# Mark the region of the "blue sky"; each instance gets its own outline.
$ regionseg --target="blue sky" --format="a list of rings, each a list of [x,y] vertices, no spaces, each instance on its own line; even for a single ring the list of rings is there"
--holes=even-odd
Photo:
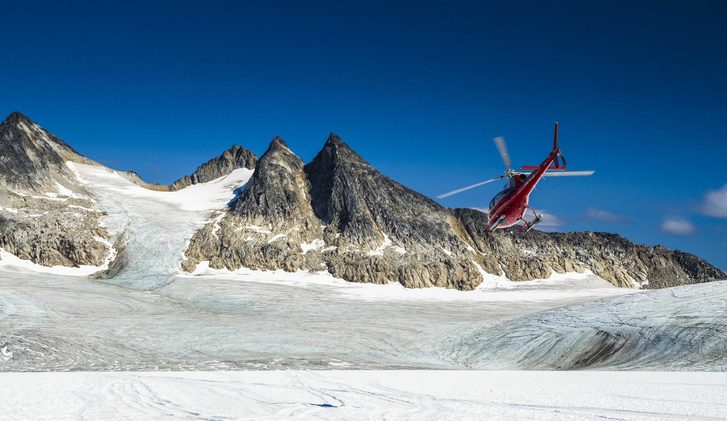
[[[561,146],[572,169],[596,169],[593,178],[545,179],[531,197],[532,206],[557,218],[559,231],[592,230],[616,232],[638,242],[688,250],[727,270],[727,178],[723,169],[727,148],[727,2],[710,2],[424,2],[367,1],[354,5],[344,2],[115,2],[1,2],[0,31],[3,47],[0,69],[0,114],[20,110],[61,137],[85,155],[117,169],[135,169],[148,181],[171,182],[236,142],[261,155],[272,137],[280,134],[306,162],[316,154],[330,131],[334,131],[384,173],[430,197],[499,174],[503,168],[492,142],[493,136],[505,136],[516,165],[538,163],[548,152],[554,120],[561,121]],[[485,207],[499,186],[490,186],[441,201],[446,206]]]

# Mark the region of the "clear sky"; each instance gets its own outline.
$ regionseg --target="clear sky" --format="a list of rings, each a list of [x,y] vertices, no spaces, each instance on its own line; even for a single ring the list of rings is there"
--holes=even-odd
[[[727,178],[724,161],[727,154],[727,1],[636,1],[513,2],[445,1],[287,2],[201,1],[45,2],[0,0],[0,87],[0,113],[23,112],[91,158],[118,169],[135,169],[148,181],[171,182],[236,142],[260,155],[274,136],[279,134],[306,162],[313,157],[333,130],[384,173],[429,197],[497,175],[503,168],[491,138],[505,135],[515,165],[539,163],[550,147],[553,121],[561,123],[561,146],[572,169],[597,169],[593,178],[545,179],[531,197],[532,206],[548,214],[552,229],[611,231],[639,242],[694,252],[727,270]],[[441,201],[449,207],[485,207],[499,186],[492,185]]]

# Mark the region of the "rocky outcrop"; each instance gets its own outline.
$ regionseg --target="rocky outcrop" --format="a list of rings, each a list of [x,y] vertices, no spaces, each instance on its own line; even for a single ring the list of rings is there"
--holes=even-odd
[[[237,268],[329,271],[332,275],[354,282],[383,283],[398,282],[407,287],[442,287],[468,290],[477,287],[488,274],[503,275],[514,281],[548,277],[554,272],[590,270],[617,286],[655,288],[727,278],[723,273],[696,256],[663,248],[639,245],[609,233],[557,233],[505,231],[487,232],[485,213],[470,209],[449,209],[383,175],[332,133],[319,154],[306,166],[280,138],[275,138],[259,161],[247,150],[236,145],[170,186],[147,184],[135,172],[116,172],[135,183],[154,190],[173,190],[222,177],[239,168],[256,169],[252,177],[225,209],[213,213],[210,222],[192,236],[181,266],[191,272],[203,261],[213,268]],[[77,180],[67,161],[98,166],[20,113],[12,113],[0,126],[0,248],[17,256],[47,266],[101,265],[114,249],[101,222],[102,212],[94,209],[95,199]],[[101,276],[113,276],[126,257],[118,246],[119,261]]]
[[[312,204],[317,216],[326,226],[324,243],[337,248],[324,255],[328,270],[335,276],[357,281],[383,283],[399,278],[406,287],[421,287],[436,286],[469,289],[474,285],[467,280],[481,278],[471,248],[455,233],[450,212],[439,204],[383,175],[356,153],[335,134],[331,134],[320,152],[305,168],[311,186]]]
[[[0,126],[0,248],[22,259],[46,266],[59,266],[101,265],[111,253],[106,230],[100,224],[101,212],[93,209],[94,199],[78,182],[74,174],[66,165],[67,161],[91,165],[98,165],[82,156],[61,140],[20,113],[14,112]]]
[[[171,186],[159,183],[150,183],[143,180],[140,175],[136,172],[131,170],[127,171],[122,171],[116,170],[115,172],[119,175],[135,184],[139,186],[150,190],[159,191],[170,191],[172,190]]]
[[[633,243],[615,234],[587,232],[561,233],[548,233],[535,230],[525,233],[514,230],[497,231],[491,234],[485,229],[487,217],[485,213],[471,209],[455,209],[454,211],[477,250],[482,253],[486,253],[496,259],[504,274],[514,281],[546,278],[554,273],[591,271],[619,287],[658,288],[725,279],[727,275],[702,259],[690,254],[657,246],[653,247]]]
[[[232,147],[223,152],[223,154],[208,161],[200,166],[191,174],[183,177],[171,184],[170,189],[174,191],[194,184],[207,182],[226,175],[239,168],[255,169],[256,157],[254,153],[240,146],[234,145]]]
[[[326,270],[335,276],[351,281],[377,283],[398,282],[407,287],[442,287],[470,290],[482,283],[485,274],[505,275],[512,280],[547,278],[554,272],[590,270],[617,286],[654,288],[726,278],[725,274],[695,256],[662,248],[637,245],[615,235],[596,233],[558,233],[503,231],[491,233],[486,230],[486,214],[472,209],[448,209],[381,174],[335,135],[331,134],[320,153],[306,166],[278,138],[260,160],[247,189],[226,210],[214,216],[214,220],[194,235],[185,254],[184,269],[192,272],[200,262],[207,261],[212,268],[282,269],[292,271],[301,269]]]
[[[261,159],[248,187],[232,204],[224,215],[195,234],[185,254],[184,269],[191,271],[202,261],[209,261],[212,268],[297,269],[325,270],[348,281],[384,283],[399,279],[408,287],[436,286],[469,289],[475,284],[470,280],[481,279],[471,248],[452,232],[451,224],[454,219],[449,211],[427,198],[400,185],[377,171],[332,133],[323,149],[309,165],[305,166],[280,139],[276,138]]]
[[[191,272],[201,260],[208,260],[212,268],[240,268],[267,269],[280,268],[290,271],[306,268],[320,270],[321,264],[305,257],[301,245],[322,238],[322,228],[311,207],[309,188],[305,175],[303,163],[280,138],[276,137],[259,161],[252,177],[246,187],[230,205],[230,210],[213,215],[213,221],[194,235],[186,252],[182,267]]]
[[[92,164],[92,162],[79,154],[69,146],[22,114],[14,111],[0,125],[0,184],[5,188],[39,192],[56,191],[57,183],[68,189],[77,190],[74,176],[65,165],[66,161]]]

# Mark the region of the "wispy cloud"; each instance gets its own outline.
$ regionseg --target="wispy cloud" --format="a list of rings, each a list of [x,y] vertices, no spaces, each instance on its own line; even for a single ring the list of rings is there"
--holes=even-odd
[[[544,211],[540,211],[542,218],[541,222],[536,226],[537,229],[548,232],[555,231],[565,223],[555,215]]]
[[[630,222],[628,218],[602,209],[596,208],[588,208],[586,211],[586,216],[587,218],[603,222],[616,223],[622,224]]]
[[[555,231],[565,223],[561,219],[554,215],[545,211],[538,211],[542,218],[540,223],[535,226],[536,229],[543,231],[550,232]],[[489,213],[489,208],[483,208],[471,207],[470,209],[478,210],[485,213]],[[525,216],[527,218],[532,218],[532,214],[528,211]]]
[[[727,218],[727,183],[721,189],[709,191],[705,196],[701,208],[702,213],[716,217]]]
[[[696,229],[692,222],[685,218],[677,217],[666,217],[663,221],[661,226],[661,230],[668,233],[678,235],[691,235],[695,233]]]

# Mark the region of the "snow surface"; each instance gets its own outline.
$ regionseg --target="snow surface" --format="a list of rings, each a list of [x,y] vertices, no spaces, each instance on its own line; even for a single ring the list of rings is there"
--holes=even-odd
[[[452,336],[450,343],[442,346],[442,358],[467,367],[495,369],[565,369],[594,368],[727,371],[727,280],[651,291],[592,301],[557,308],[483,326],[468,334]]]
[[[211,215],[212,211],[224,208],[235,196],[235,189],[244,186],[252,175],[253,169],[237,169],[227,175],[206,183],[194,184],[178,191],[168,192],[151,190],[138,186],[112,170],[103,167],[67,162],[68,166],[84,186],[95,195],[99,208],[109,213],[102,220],[112,235],[123,239],[127,265],[118,275],[107,281],[126,287],[140,289],[154,289],[173,281],[172,275],[179,270],[180,262],[188,241],[196,231],[208,221],[220,217]]]
[[[96,240],[103,243],[109,248],[110,252],[103,264],[98,266],[90,265],[81,265],[77,267],[57,266],[45,266],[34,263],[32,261],[21,259],[0,247],[0,269],[9,272],[33,272],[46,273],[65,276],[88,276],[107,269],[109,264],[116,257],[116,252],[110,242],[97,236]]]
[[[363,283],[352,283],[333,276],[326,271],[315,272],[305,271],[291,273],[282,270],[270,271],[251,270],[243,268],[232,271],[225,269],[214,269],[209,267],[209,261],[202,261],[192,273],[179,273],[178,277],[212,278],[300,286],[323,286],[346,297],[367,300],[465,301],[472,302],[490,302],[523,301],[546,302],[574,298],[595,298],[637,293],[636,289],[614,288],[613,285],[589,272],[581,273],[552,274],[550,278],[520,282],[512,282],[501,276],[484,273],[485,280],[475,291],[463,291],[437,287],[410,289],[396,282],[382,285]]]
[[[219,221],[220,212],[252,175],[251,170],[237,170],[228,176],[173,192],[149,191],[102,167],[69,163],[69,167],[94,195],[100,208],[107,212],[102,221],[121,244],[119,259],[126,261],[116,276],[91,283],[87,279],[62,277],[55,267],[41,273],[0,267],[0,370],[158,370],[316,368],[393,368],[532,367],[534,359],[516,360],[512,348],[519,338],[497,342],[512,319],[514,330],[528,325],[528,315],[566,305],[615,297],[625,304],[602,304],[588,308],[594,319],[584,316],[584,325],[614,318],[610,309],[631,305],[630,298],[652,293],[616,288],[591,273],[554,275],[550,279],[516,283],[485,273],[485,282],[476,291],[458,291],[439,288],[407,289],[396,283],[381,285],[348,283],[326,273],[211,270],[204,261],[193,274],[180,273],[179,264],[190,236],[207,221]],[[661,322],[648,316],[670,297],[661,296],[634,314],[649,323]],[[577,320],[564,309],[565,318],[554,317],[552,324]],[[699,362],[699,356],[683,366],[722,367]],[[713,323],[707,310],[698,316],[706,323]],[[501,352],[484,347],[489,343],[501,343]],[[524,347],[537,340],[523,334]],[[537,324],[524,333],[541,332]],[[249,226],[250,231],[264,231],[265,227]]]
[[[551,275],[550,279],[516,283],[487,273],[481,288],[467,292],[437,288],[408,290],[396,283],[381,285],[347,283],[326,273],[212,270],[204,261],[193,274],[180,273],[179,263],[191,235],[207,221],[219,222],[220,212],[253,172],[239,169],[228,176],[171,193],[142,189],[111,170],[89,165],[68,164],[108,215],[101,220],[118,241],[125,263],[115,277],[96,281],[71,276],[57,268],[33,267],[4,255],[0,267],[0,371],[87,371],[70,373],[3,373],[0,419],[128,419],[169,417],[215,419],[251,417],[473,419],[493,418],[510,419],[662,419],[666,418],[727,419],[723,398],[727,382],[724,373],[442,371],[455,368],[518,368],[522,369],[593,368],[724,371],[727,366],[727,281],[648,292],[616,288],[591,273]],[[189,372],[185,370],[246,370],[286,371]],[[308,250],[322,246],[312,242],[301,247]],[[264,227],[250,226],[249,231],[265,231]]]
[[[540,420],[562,419],[575,420],[653,420],[676,419],[705,420],[727,419],[724,392],[727,385],[727,373],[601,372],[427,371],[289,371],[272,371],[168,373],[3,373],[0,378],[6,386],[0,400],[0,419],[65,420],[90,419],[102,420],[155,419],[199,419],[210,420],[233,419],[413,419],[448,420],[515,419]]]
[[[384,286],[348,283],[323,274],[258,273],[194,276],[157,276],[152,279],[165,285],[149,291],[123,287],[114,279],[102,282],[50,274],[0,272],[0,344],[11,357],[0,360],[0,371],[131,370],[209,370],[309,368],[316,369],[462,368],[465,364],[450,357],[450,337],[465,338],[478,327],[566,304],[631,291],[583,281],[543,281],[544,287],[466,292],[443,290],[408,290],[394,284]]]
[[[138,282],[129,282],[129,286],[152,288],[158,285],[150,280],[148,275],[155,275],[154,271],[141,275],[144,270],[154,267],[168,273],[179,267],[179,260],[188,238],[202,225],[211,210],[221,208],[234,197],[234,189],[245,184],[252,175],[253,169],[236,169],[230,174],[209,182],[197,184],[174,192],[163,192],[146,189],[131,182],[112,170],[98,166],[67,162],[67,166],[73,171],[79,181],[95,194],[99,209],[110,213],[101,220],[113,236],[124,236],[129,242],[125,248],[130,255],[129,263],[141,263],[135,275],[140,276]],[[111,260],[116,257],[116,251],[109,242],[101,240],[112,252],[101,266],[82,265],[76,268],[62,266],[46,267],[18,257],[0,249],[0,270],[36,272],[67,276],[87,276],[107,269]],[[59,198],[53,193],[43,199],[60,200],[79,196],[57,183],[59,194],[65,198]],[[165,267],[161,267],[153,261],[151,266],[145,264],[152,256],[166,254]]]

